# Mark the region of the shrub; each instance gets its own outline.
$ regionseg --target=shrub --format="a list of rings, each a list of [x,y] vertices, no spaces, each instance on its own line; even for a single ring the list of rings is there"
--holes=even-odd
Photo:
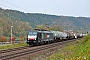
[[[0,41],[1,42],[6,42],[7,40],[5,36],[1,36]]]
[[[89,39],[90,41],[90,34],[88,34],[88,35],[84,37],[82,42],[80,43],[86,43]]]

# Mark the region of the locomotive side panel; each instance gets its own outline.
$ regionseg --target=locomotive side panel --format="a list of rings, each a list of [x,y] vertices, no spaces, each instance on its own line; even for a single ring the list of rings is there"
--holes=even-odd
[[[51,41],[53,41],[53,36],[54,38],[53,33],[46,31],[42,31],[41,33],[41,37],[42,37],[40,41],[39,39],[37,40],[41,43],[45,43]]]

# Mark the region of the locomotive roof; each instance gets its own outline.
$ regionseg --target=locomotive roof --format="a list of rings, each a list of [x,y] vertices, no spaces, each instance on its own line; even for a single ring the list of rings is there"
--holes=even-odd
[[[50,31],[42,31],[32,30],[28,32],[32,32],[43,33],[53,33]]]

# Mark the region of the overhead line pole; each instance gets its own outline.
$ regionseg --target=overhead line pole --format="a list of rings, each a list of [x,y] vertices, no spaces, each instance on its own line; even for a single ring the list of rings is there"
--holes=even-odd
[[[11,45],[12,43],[12,30],[13,26],[11,26]]]

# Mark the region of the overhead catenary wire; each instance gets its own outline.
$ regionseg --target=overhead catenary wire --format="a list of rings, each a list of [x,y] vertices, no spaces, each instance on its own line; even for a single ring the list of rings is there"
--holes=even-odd
[[[4,0],[1,0],[1,1],[13,6],[19,9],[21,9],[25,11],[29,12],[29,11],[23,8],[13,4],[8,2]],[[9,8],[13,9],[12,8],[1,4],[0,5],[5,7]]]
[[[10,7],[0,4],[0,5],[5,7],[10,8]]]

